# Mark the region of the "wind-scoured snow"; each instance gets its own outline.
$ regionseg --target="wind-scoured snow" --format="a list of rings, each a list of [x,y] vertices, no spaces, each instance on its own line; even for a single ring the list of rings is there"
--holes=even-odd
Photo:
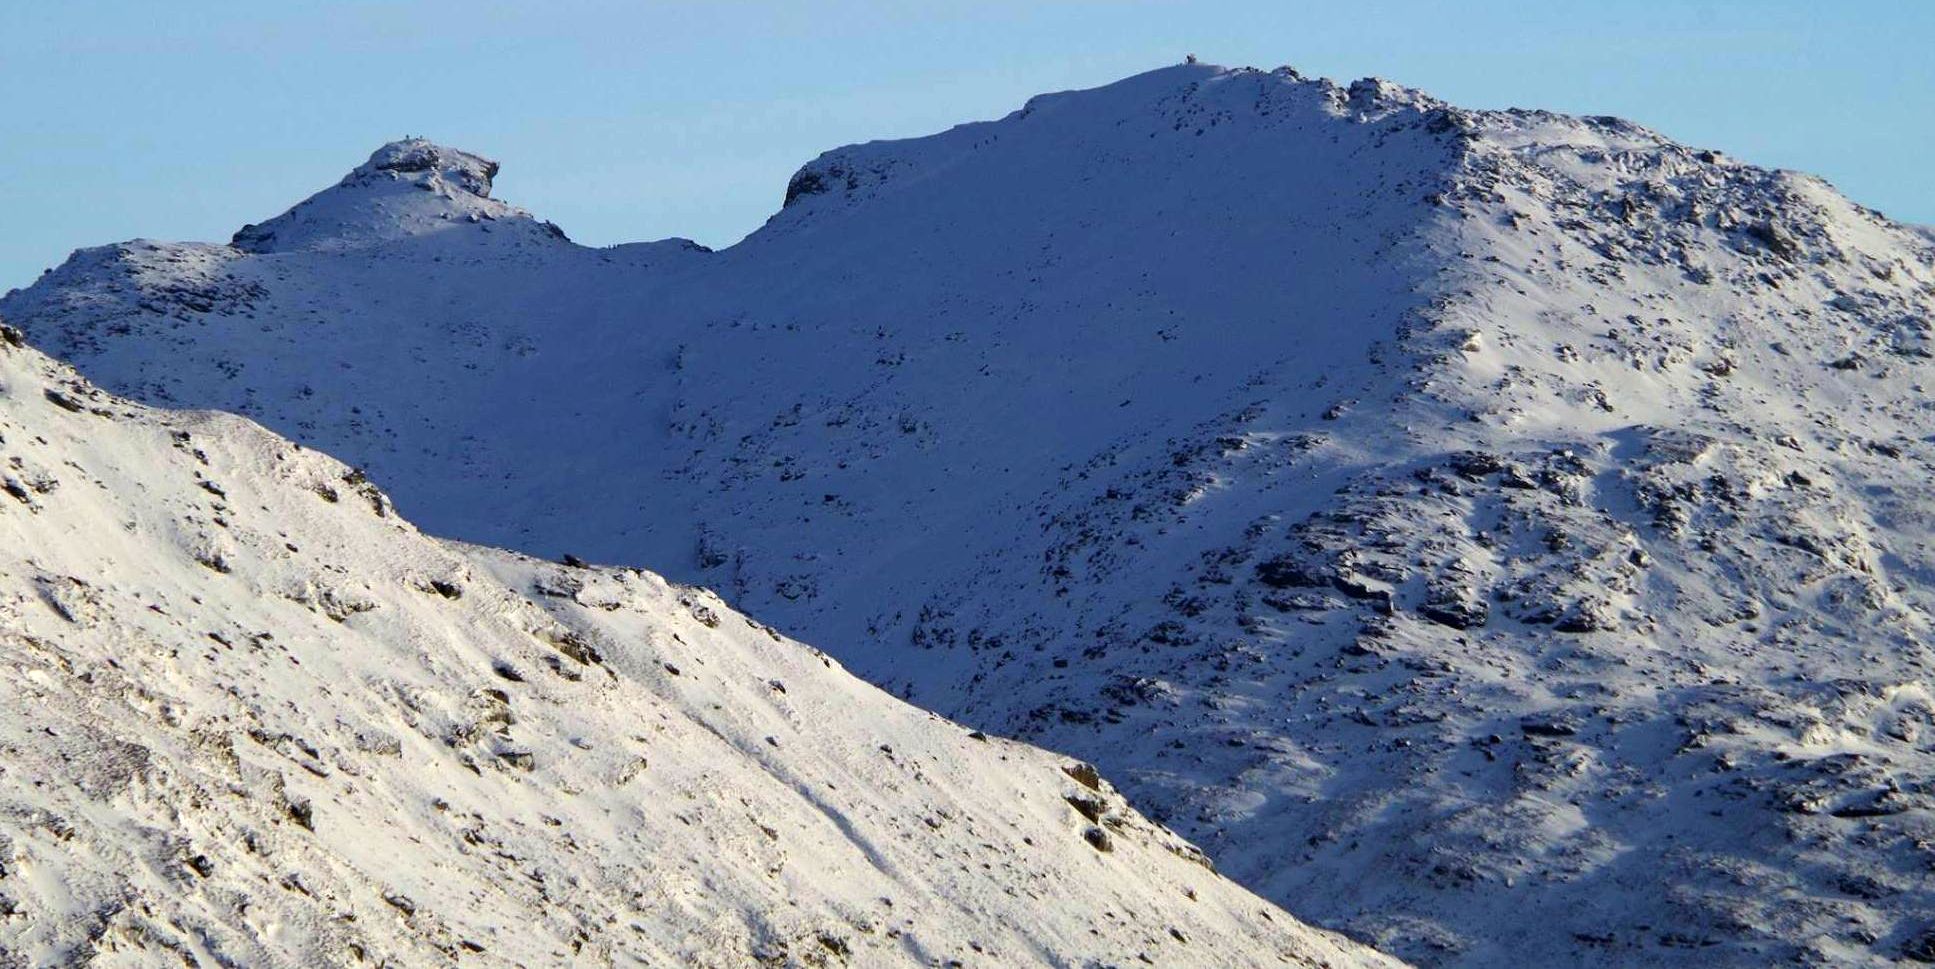
[[[154,411],[105,395],[0,329],[0,850],[0,966],[1115,965],[1393,966],[1397,963],[1314,930],[1215,875],[1194,847],[1144,819],[1086,765],[942,720],[859,683],[823,655],[733,612],[712,595],[637,570],[564,566],[422,536],[360,473],[227,414]]]
[[[1400,86],[1187,64],[1089,91],[1043,96],[1000,121],[832,151],[801,169],[766,227],[720,253],[679,240],[602,249],[578,248],[520,212],[469,220],[477,194],[395,186],[430,175],[361,170],[282,219],[352,228],[295,246],[134,243],[83,252],[0,308],[96,379],[144,399],[234,409],[362,464],[432,529],[469,539],[648,565],[720,593],[920,705],[1097,762],[1145,810],[1203,844],[1225,872],[1298,913],[1431,965],[1882,965],[1935,954],[1935,714],[1930,694],[1928,337],[1935,306],[1935,244],[1803,175],[1759,169],[1614,119],[1462,110]],[[382,150],[461,160],[474,157],[408,142]]]

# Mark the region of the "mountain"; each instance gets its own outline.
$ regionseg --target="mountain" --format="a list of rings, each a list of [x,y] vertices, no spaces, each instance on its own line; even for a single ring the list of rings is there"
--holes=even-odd
[[[1182,64],[1088,91],[1042,96],[1001,120],[831,151],[802,168],[763,229],[717,253],[681,240],[591,250],[488,198],[488,162],[419,141],[388,146],[348,180],[227,245],[137,242],[86,251],[0,304],[36,340],[113,389],[147,400],[235,410],[362,465],[433,531],[539,552],[652,565],[823,647],[863,677],[949,716],[1095,762],[1145,811],[1203,845],[1225,873],[1299,914],[1426,965],[1882,965],[1935,954],[1935,698],[1930,697],[1928,330],[1935,317],[1935,243],[1799,174],[1763,170],[1616,119],[1460,109],[1391,83]]]
[[[153,411],[104,394],[30,348],[9,327],[0,334],[0,837],[0,965],[442,966],[447,965],[1106,965],[1395,966],[1395,962],[1313,930],[1212,873],[1198,850],[1137,814],[1088,765],[940,720],[859,682],[822,655],[732,611],[711,595],[637,570],[557,565],[420,534],[361,473],[228,414]]]

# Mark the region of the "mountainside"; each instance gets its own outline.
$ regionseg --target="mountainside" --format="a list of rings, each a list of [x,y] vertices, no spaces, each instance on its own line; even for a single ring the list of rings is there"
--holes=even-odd
[[[420,535],[359,472],[228,415],[150,411],[100,393],[0,329],[0,737],[0,966],[1115,965],[1393,966],[1397,963],[1312,930],[1212,873],[1195,848],[1142,818],[1084,764],[952,724],[896,701],[706,594],[635,570],[560,566]]]
[[[1395,85],[1189,65],[1151,72],[1097,90],[1039,97],[1003,120],[826,153],[792,178],[782,210],[745,242],[715,253],[680,240],[588,250],[488,197],[488,162],[420,141],[388,146],[344,182],[226,246],[138,242],[88,251],[0,305],[38,341],[116,391],[236,411],[367,466],[428,527],[468,539],[652,565],[823,646],[862,676],[943,713],[1095,761],[1145,810],[1203,844],[1225,872],[1297,912],[1428,964],[1878,965],[1935,952],[1935,699],[1930,696],[1928,329],[1935,316],[1935,244],[1799,174],[1761,170],[1614,119],[1461,110]]]

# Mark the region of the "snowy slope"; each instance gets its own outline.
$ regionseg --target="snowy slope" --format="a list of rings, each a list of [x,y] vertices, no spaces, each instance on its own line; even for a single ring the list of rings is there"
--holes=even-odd
[[[951,716],[1097,761],[1139,805],[1203,844],[1229,874],[1298,912],[1429,964],[1880,964],[1935,947],[1935,735],[1927,650],[1931,453],[1924,402],[1935,246],[1805,176],[1760,170],[1613,119],[1459,110],[1402,87],[1187,65],[1032,102],[1011,116],[921,139],[840,148],[802,168],[767,227],[721,253],[677,240],[600,250],[576,247],[516,210],[490,210],[474,156],[405,142],[298,208],[303,223],[351,228],[289,248],[137,242],[88,251],[0,305],[38,340],[119,391],[238,411],[369,466],[412,516],[466,539],[652,565],[821,645],[865,677]],[[437,158],[428,171],[374,175],[394,155]]]
[[[0,965],[704,965],[1397,965],[1316,931],[1213,874],[1194,848],[1128,809],[1115,790],[1073,761],[946,722],[861,684],[821,655],[733,612],[711,595],[634,570],[568,567],[422,536],[352,469],[229,415],[152,411],[102,394],[0,330]]]

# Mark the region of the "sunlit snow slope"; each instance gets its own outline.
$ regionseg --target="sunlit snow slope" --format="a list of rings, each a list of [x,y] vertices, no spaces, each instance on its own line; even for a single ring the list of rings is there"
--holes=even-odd
[[[0,308],[93,377],[144,399],[235,409],[370,468],[413,516],[463,538],[646,565],[709,587],[919,704],[1098,762],[1140,806],[1203,844],[1227,873],[1300,913],[1430,964],[1880,965],[1935,952],[1935,726],[1929,680],[1931,458],[1926,401],[1935,246],[1804,175],[1762,170],[1613,119],[1461,110],[1396,85],[1186,65],[1032,102],[1011,116],[919,139],[840,148],[802,168],[765,228],[721,253],[676,240],[594,251],[487,197],[490,163],[420,142],[389,145],[342,183],[227,245],[131,243],[83,252]]]
[[[1127,965],[1383,966],[1396,964],[1313,930],[1213,874],[1193,847],[1137,815],[1091,767],[941,720],[863,685],[816,652],[738,615],[710,595],[640,571],[562,566],[422,536],[356,471],[229,415],[152,411],[102,394],[0,329],[0,966]]]

